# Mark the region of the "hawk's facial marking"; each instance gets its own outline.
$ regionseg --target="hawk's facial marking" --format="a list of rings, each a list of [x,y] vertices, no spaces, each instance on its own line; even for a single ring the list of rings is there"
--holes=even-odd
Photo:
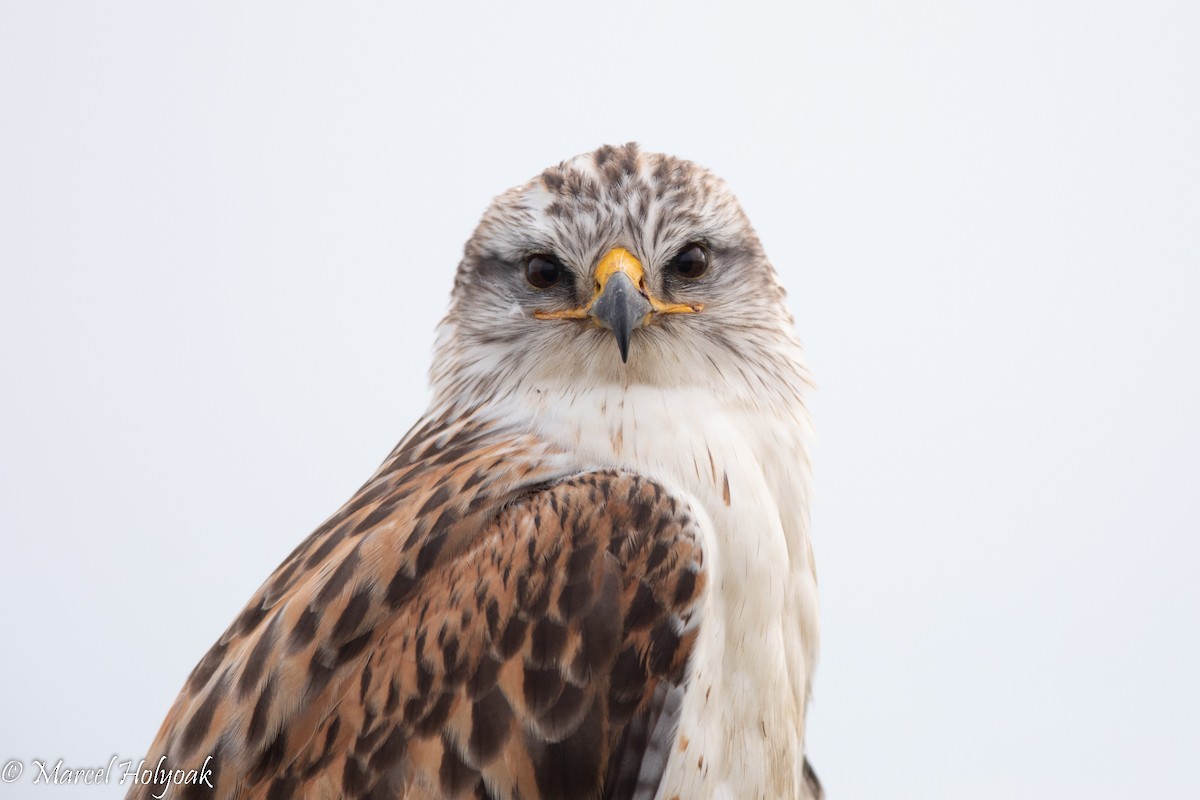
[[[780,374],[790,359],[780,358],[780,347],[798,347],[782,289],[752,227],[726,184],[703,168],[675,157],[645,152],[632,144],[599,149],[549,168],[529,182],[497,197],[464,249],[448,313],[439,329],[431,379],[437,405],[475,405],[493,398],[550,386],[581,387],[610,383],[689,386],[709,382],[714,369],[729,378],[729,390],[741,396],[762,395],[781,381],[793,383],[798,377]],[[613,346],[613,320],[596,322],[593,315],[599,264],[619,248],[641,265],[641,279],[630,281],[655,310],[643,319],[636,297],[626,296],[607,313],[629,332]],[[560,270],[534,259],[549,258]]]
[[[593,288],[591,297],[587,304],[573,308],[553,311],[538,310],[532,315],[537,319],[545,320],[556,319],[572,319],[581,320],[591,318],[602,327],[611,327],[611,322],[596,318],[596,307],[614,275],[620,273],[626,277],[631,285],[646,301],[648,306],[637,324],[648,324],[662,314],[697,313],[703,309],[703,304],[697,303],[685,304],[664,302],[647,289],[646,276],[642,263],[624,247],[616,247],[609,251],[599,262],[593,271]],[[702,271],[692,277],[699,277]]]

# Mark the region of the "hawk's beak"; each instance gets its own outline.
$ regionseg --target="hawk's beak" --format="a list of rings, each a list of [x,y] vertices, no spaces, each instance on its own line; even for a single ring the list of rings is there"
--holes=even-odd
[[[647,322],[653,308],[644,290],[644,271],[640,261],[625,249],[618,247],[609,252],[597,266],[594,296],[588,308],[588,314],[595,323],[612,331],[616,339],[623,363],[627,361],[630,338],[633,330]]]
[[[678,313],[695,313],[702,310],[703,304],[682,304],[666,303],[650,295],[646,289],[644,269],[641,263],[633,254],[623,247],[616,247],[607,253],[596,266],[594,292],[591,301],[584,307],[560,311],[538,311],[533,315],[539,319],[591,319],[596,325],[612,330],[624,364],[627,360],[630,340],[633,330],[649,323],[656,315]]]

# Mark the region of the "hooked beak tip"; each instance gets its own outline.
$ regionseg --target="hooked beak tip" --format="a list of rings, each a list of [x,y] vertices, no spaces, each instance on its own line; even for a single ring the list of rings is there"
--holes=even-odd
[[[628,336],[622,336],[618,334],[616,337],[621,360],[624,365],[628,360],[629,340]]]

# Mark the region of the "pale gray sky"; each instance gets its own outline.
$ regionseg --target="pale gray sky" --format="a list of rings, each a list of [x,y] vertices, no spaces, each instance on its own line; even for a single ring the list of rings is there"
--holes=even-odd
[[[46,758],[81,767],[143,753],[187,673],[275,565],[354,491],[422,411],[433,327],[444,309],[461,246],[492,196],[556,161],[604,143],[632,140],[709,165],[737,191],[786,283],[817,382],[815,543],[822,589],[823,649],[809,731],[809,750],[831,798],[1195,797],[1200,736],[1200,556],[1198,299],[1200,279],[1200,5],[1187,2],[1067,2],[743,4],[448,5],[248,3],[2,3],[0,7],[0,606],[6,611],[0,672],[0,760]],[[119,797],[119,787],[46,790],[26,775],[0,797]]]

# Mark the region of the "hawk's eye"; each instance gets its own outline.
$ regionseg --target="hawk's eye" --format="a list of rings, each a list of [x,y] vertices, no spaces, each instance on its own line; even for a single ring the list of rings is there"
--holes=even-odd
[[[564,271],[563,266],[555,259],[546,255],[533,255],[526,261],[525,276],[529,284],[535,288],[543,290],[551,288],[558,283]]]
[[[693,243],[686,246],[673,258],[669,264],[670,269],[679,276],[689,280],[698,278],[705,274],[709,266],[709,253],[701,244]]]

